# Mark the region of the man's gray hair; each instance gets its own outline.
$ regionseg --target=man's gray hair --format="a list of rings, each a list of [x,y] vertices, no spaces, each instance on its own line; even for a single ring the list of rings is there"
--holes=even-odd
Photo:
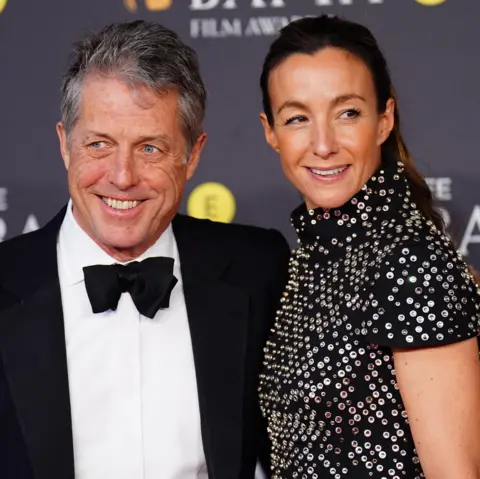
[[[68,139],[79,115],[82,87],[86,76],[90,74],[103,74],[117,76],[132,85],[143,85],[160,94],[168,89],[177,89],[179,96],[180,117],[188,151],[190,151],[195,141],[202,132],[206,101],[206,92],[200,73],[196,52],[182,41],[176,33],[158,24],[141,21],[115,24],[106,27],[97,33],[89,34],[75,44],[63,82],[61,92],[61,117]]]

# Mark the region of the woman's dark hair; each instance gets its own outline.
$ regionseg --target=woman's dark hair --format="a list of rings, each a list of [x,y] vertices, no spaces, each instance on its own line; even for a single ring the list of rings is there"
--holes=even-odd
[[[373,35],[365,26],[342,19],[336,16],[322,15],[317,17],[308,17],[297,20],[284,27],[280,32],[279,36],[272,44],[263,65],[263,69],[260,82],[262,91],[264,112],[270,125],[273,125],[273,115],[268,88],[269,79],[271,72],[292,54],[313,54],[325,48],[338,48],[346,51],[363,61],[371,73],[376,93],[378,113],[385,112],[387,101],[391,98],[395,101],[394,120],[395,125],[387,140],[382,144],[382,155],[400,159],[404,164],[406,173],[411,181],[411,188],[413,199],[419,210],[441,230],[445,230],[441,214],[434,207],[431,191],[422,176],[415,167],[412,157],[407,148],[400,131],[400,118],[397,97],[391,79],[386,60]]]

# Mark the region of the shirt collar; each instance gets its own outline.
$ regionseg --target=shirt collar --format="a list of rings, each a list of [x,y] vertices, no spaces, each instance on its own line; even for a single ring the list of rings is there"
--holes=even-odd
[[[62,263],[65,269],[66,279],[69,286],[84,281],[83,267],[94,265],[107,265],[119,262],[109,255],[99,246],[93,240],[79,225],[72,212],[72,201],[70,200],[68,204],[67,211],[60,229],[58,242],[59,252],[62,257]],[[172,257],[176,260],[176,251],[173,231],[171,223],[158,240],[140,256],[134,261],[141,261],[147,258],[158,256]]]

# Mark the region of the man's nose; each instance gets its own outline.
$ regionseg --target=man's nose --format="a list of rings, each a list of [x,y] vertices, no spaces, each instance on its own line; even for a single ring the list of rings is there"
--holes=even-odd
[[[133,153],[129,152],[123,152],[119,151],[112,159],[112,164],[110,165],[109,178],[110,182],[120,190],[125,190],[137,184],[138,182],[138,174],[137,170],[138,166],[135,160]]]

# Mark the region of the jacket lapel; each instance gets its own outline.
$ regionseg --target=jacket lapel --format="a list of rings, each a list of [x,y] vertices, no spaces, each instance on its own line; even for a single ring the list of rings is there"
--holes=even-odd
[[[246,340],[249,306],[249,298],[247,293],[222,281],[222,277],[229,265],[231,259],[222,250],[220,245],[204,230],[203,222],[178,215],[175,219],[173,225],[180,256],[185,298],[192,340],[197,380],[202,428],[202,435],[210,479],[233,479],[232,471],[239,471],[242,451],[243,406],[244,390],[244,372],[246,356]]]
[[[60,288],[58,279],[56,253],[56,238],[64,214],[64,210],[43,229],[17,240],[17,248],[2,263],[11,262],[12,266],[5,268],[9,275],[0,279],[2,286],[20,300],[12,307],[0,314],[0,351],[6,377],[33,468],[35,479],[66,479],[74,477],[73,451],[65,342]]]

